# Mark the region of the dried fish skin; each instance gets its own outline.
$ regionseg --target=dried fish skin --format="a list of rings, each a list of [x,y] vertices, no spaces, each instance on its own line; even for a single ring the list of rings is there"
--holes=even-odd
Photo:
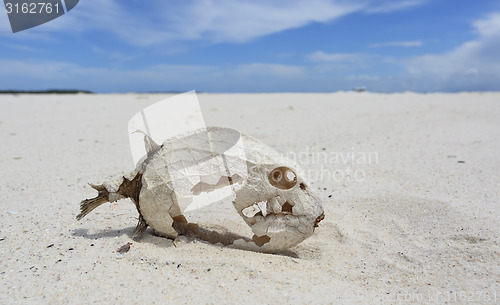
[[[233,193],[230,197],[236,210],[255,234],[252,238],[233,238],[223,244],[235,247],[264,252],[277,252],[296,245],[312,235],[319,221],[325,218],[321,202],[309,189],[302,170],[294,161],[286,158],[275,150],[254,138],[230,128],[216,127],[208,127],[189,132],[170,139],[159,145],[146,135],[144,137],[147,156],[134,171],[116,180],[93,186],[99,193],[97,197],[82,201],[80,214],[76,218],[81,219],[101,204],[129,197],[135,204],[139,213],[139,222],[134,234],[141,235],[149,225],[159,235],[175,239],[180,234],[191,233],[200,238],[209,238],[207,232],[202,232],[199,226],[188,223],[182,212],[193,206],[193,199],[203,193],[209,193],[230,187]]]

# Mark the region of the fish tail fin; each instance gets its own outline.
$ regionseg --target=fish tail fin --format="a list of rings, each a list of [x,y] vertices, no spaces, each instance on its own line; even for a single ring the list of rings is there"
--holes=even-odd
[[[109,202],[109,193],[103,185],[97,185],[89,184],[91,187],[98,191],[98,195],[96,197],[89,199],[83,200],[80,204],[80,213],[76,217],[77,220],[80,220],[88,214],[93,210],[103,204],[107,202]]]

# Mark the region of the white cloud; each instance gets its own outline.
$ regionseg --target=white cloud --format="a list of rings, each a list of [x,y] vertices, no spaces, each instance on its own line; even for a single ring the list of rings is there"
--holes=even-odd
[[[276,76],[282,78],[299,78],[307,76],[303,67],[291,65],[287,65],[264,63],[253,63],[247,64],[239,65],[235,71],[236,74],[247,75],[254,75]]]
[[[346,73],[347,70],[350,73],[356,73],[362,70],[364,70],[372,66],[375,60],[378,56],[369,54],[353,53],[328,53],[321,51],[317,51],[306,55],[306,58],[310,61],[315,64],[312,68],[313,73],[318,73],[322,74],[331,72],[336,73]]]
[[[149,66],[139,69],[103,67],[88,67],[62,61],[43,61],[31,59],[32,60],[0,60],[0,79],[2,79],[2,89],[29,89],[66,88],[74,88],[92,90],[103,92],[116,91],[145,91],[180,90],[194,84],[201,83],[205,80],[209,80],[218,72],[218,68],[210,66],[182,65],[159,65]],[[27,88],[28,83],[33,85]]]
[[[479,37],[475,40],[467,42],[446,53],[437,55],[427,55],[415,57],[408,60],[407,67],[408,72],[416,78],[428,79],[430,89],[447,90],[454,90],[459,87],[469,90],[484,90],[484,88],[491,88],[488,90],[500,90],[500,13],[496,13],[488,16],[473,23],[473,26]]]
[[[168,1],[160,0],[127,0],[127,4],[117,0],[81,0],[77,7],[65,15],[38,27],[20,33],[15,37],[33,36],[29,34],[37,33],[39,38],[59,32],[85,32],[100,35],[104,32],[110,32],[130,44],[140,46],[148,46],[164,43],[180,43],[192,41],[199,41],[211,43],[228,42],[246,42],[267,35],[304,26],[315,22],[324,23],[354,12],[385,12],[403,9],[422,4],[423,0],[410,0],[397,2],[385,0],[306,0],[172,0]],[[0,16],[2,20],[0,24],[0,31],[10,32],[6,16]]]
[[[1,46],[5,47],[22,51],[35,52],[39,51],[35,48],[19,44],[13,43],[1,43],[0,41],[0,46]]]
[[[423,45],[422,41],[414,40],[412,41],[397,41],[381,43],[374,43],[369,45],[369,47],[375,48],[382,47],[418,47]]]
[[[306,55],[307,59],[316,64],[314,67],[314,72],[326,72],[334,70],[340,71],[344,70],[357,71],[367,70],[382,65],[395,64],[395,59],[390,56],[384,56],[375,54],[361,53],[328,53],[321,51],[317,51]]]
[[[365,10],[365,12],[370,13],[387,13],[395,11],[405,10],[413,7],[421,5],[429,0],[408,0],[398,1],[390,0],[388,1],[384,0],[382,1],[373,1]]]
[[[179,10],[182,17],[175,27],[182,34],[180,38],[207,39],[217,42],[221,41],[244,42],[255,38],[289,29],[301,27],[312,22],[326,22],[360,9],[360,5],[352,4],[342,1],[317,0],[303,1],[286,1],[282,0],[264,1],[246,0],[248,1],[220,0],[218,1],[189,1]]]
[[[354,80],[375,81],[377,81],[381,79],[382,78],[376,75],[351,75],[347,77],[347,79]]]
[[[333,81],[338,82],[342,79],[361,81],[370,88],[383,91],[403,91],[407,90],[420,91],[457,91],[500,90],[500,12],[473,22],[472,26],[478,36],[475,40],[466,42],[447,52],[440,54],[430,54],[419,56],[398,58],[373,54],[359,53],[328,53],[319,50],[306,56],[317,65],[312,70]],[[407,41],[405,42],[392,42],[371,46],[418,46],[420,41]],[[345,72],[352,76],[345,77]]]
[[[347,53],[326,53],[322,51],[316,51],[316,52],[307,55],[308,59],[314,62],[321,62],[338,63],[359,62],[362,58],[363,56],[359,54]]]
[[[307,76],[307,71],[305,67],[267,63],[253,63],[224,67],[220,67],[205,65],[154,65],[136,69],[116,67],[88,67],[62,61],[43,61],[31,59],[29,60],[0,60],[0,78],[2,82],[1,89],[22,89],[73,88],[104,92],[152,91],[189,90],[194,89],[204,91],[256,91],[263,90],[270,91],[277,90],[290,91],[297,90],[297,84],[302,84],[302,88],[306,87],[304,81]],[[26,87],[27,83],[31,83],[32,87]]]
[[[307,55],[308,59],[315,64],[308,69],[308,76],[305,80],[312,90],[326,91],[347,90],[358,87],[365,87],[370,90],[383,91],[388,91],[401,90],[401,84],[399,80],[396,80],[390,76],[403,70],[400,65],[397,59],[390,56],[362,53],[327,53],[320,51]]]
[[[127,1],[127,5],[120,5],[121,1],[113,0],[88,0],[80,1],[77,7],[63,16],[29,31],[50,32],[64,31],[83,32],[111,32],[131,45],[146,46],[163,43],[194,41],[202,41],[211,43],[226,42],[245,42],[256,38],[286,30],[301,27],[314,22],[327,22],[342,16],[362,9],[364,4],[358,1],[356,3],[340,0],[312,0],[308,1],[292,0],[243,0],[239,1],[229,0],[173,0],[169,1],[157,0],[142,1],[132,0]],[[139,9],[130,9],[131,5]]]
[[[21,78],[25,77],[33,79],[46,80],[51,80],[66,76],[63,71],[67,71],[77,66],[74,64],[66,62],[51,61],[29,60],[0,60],[0,65],[2,68],[0,71],[0,75],[3,79],[2,84],[3,89],[7,87],[11,79]]]

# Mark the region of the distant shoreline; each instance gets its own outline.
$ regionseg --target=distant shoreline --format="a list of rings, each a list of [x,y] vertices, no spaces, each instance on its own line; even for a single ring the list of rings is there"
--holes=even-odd
[[[49,89],[47,90],[0,90],[0,94],[77,94],[81,93],[88,94],[94,94],[94,92],[86,90],[82,90],[70,89],[67,90],[63,89]]]
[[[449,92],[443,91],[429,92],[407,91],[383,92],[353,89],[351,90],[345,90],[326,92],[321,91],[313,92],[266,92],[268,91],[260,92],[218,92],[196,91],[197,94],[337,94],[345,93],[368,94],[384,94],[388,95],[397,94],[418,94],[422,95],[433,94],[474,94],[497,93],[500,91],[465,91]],[[150,91],[144,92],[140,91],[134,92],[135,91],[121,92],[94,92],[89,90],[67,89],[48,89],[46,90],[0,90],[0,94],[11,94],[15,95],[20,94],[105,94],[103,95],[110,94],[182,94],[188,91]]]

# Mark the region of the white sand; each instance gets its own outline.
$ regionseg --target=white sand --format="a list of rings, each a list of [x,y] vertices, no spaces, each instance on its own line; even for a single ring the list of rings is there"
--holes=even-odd
[[[301,155],[304,169],[320,174],[313,184],[324,203],[326,217],[314,235],[298,246],[276,256],[220,247],[195,240],[170,240],[152,235],[150,228],[141,240],[132,240],[131,235],[136,223],[137,212],[129,200],[104,205],[79,222],[75,220],[81,199],[93,197],[95,193],[87,184],[110,179],[133,169],[128,143],[127,121],[135,112],[167,95],[0,95],[0,135],[1,139],[0,208],[2,223],[0,230],[0,304],[70,304],[105,303],[111,304],[194,303],[339,303],[398,303],[411,300],[428,303],[442,303],[447,300],[472,300],[484,303],[500,302],[499,232],[500,214],[500,93],[429,94],[370,94],[339,93],[335,94],[199,94],[208,122],[237,128],[284,152],[308,152],[312,156]],[[212,228],[226,227],[235,232],[250,232],[228,204],[220,208],[210,207],[211,213],[193,213],[190,218]],[[133,242],[130,251],[121,257],[115,250],[128,242]],[[354,175],[341,179],[347,168],[358,171],[357,178],[367,177],[362,181],[354,181]],[[335,161],[333,157],[356,153],[355,160]],[[369,153],[378,157],[365,164],[356,158]]]

